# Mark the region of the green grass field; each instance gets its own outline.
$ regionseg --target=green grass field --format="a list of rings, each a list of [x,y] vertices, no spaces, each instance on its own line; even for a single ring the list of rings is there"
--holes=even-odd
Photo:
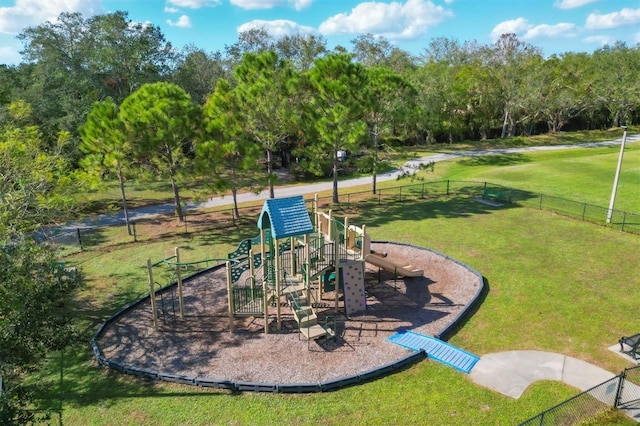
[[[616,373],[629,366],[624,360],[606,349],[622,335],[639,332],[635,313],[635,302],[640,299],[640,237],[542,211],[517,206],[489,207],[464,197],[382,205],[345,211],[352,223],[366,224],[374,239],[407,242],[431,248],[467,263],[485,276],[490,290],[477,310],[449,341],[477,355],[506,350],[535,349],[557,352],[591,362]],[[145,382],[95,367],[87,344],[65,352],[63,420],[66,425],[209,424],[388,424],[411,423],[458,424],[515,424],[577,393],[574,389],[557,382],[534,383],[518,401],[474,385],[464,374],[426,360],[400,373],[359,386],[325,394],[292,396],[263,394],[234,395],[184,386]],[[256,226],[252,224],[214,229],[206,234],[178,234],[132,243],[122,236],[122,228],[103,229],[97,246],[65,259],[81,268],[90,279],[79,297],[78,309],[89,336],[100,321],[148,291],[144,266],[147,258],[157,260],[172,255],[174,246],[182,246],[183,261],[223,256],[242,239],[256,234]],[[427,179],[483,180],[524,189],[539,191],[607,206],[617,150],[596,148],[547,153],[526,154],[526,158],[486,161],[464,160],[436,165],[435,172],[422,172]],[[619,198],[638,198],[640,148],[634,143],[626,154]],[[47,374],[30,379],[58,381],[59,359],[53,356]],[[627,424],[626,418],[615,415],[605,421],[611,424]],[[628,210],[639,212],[638,199],[628,204]],[[52,398],[59,394],[56,384],[52,386]]]

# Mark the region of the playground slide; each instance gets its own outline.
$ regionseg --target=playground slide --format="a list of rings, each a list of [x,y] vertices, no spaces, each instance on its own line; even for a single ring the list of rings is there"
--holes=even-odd
[[[396,274],[400,276],[411,277],[419,277],[423,276],[424,271],[421,269],[417,269],[410,265],[403,265],[387,258],[383,257],[374,254],[370,254],[365,257],[365,261],[385,270]]]

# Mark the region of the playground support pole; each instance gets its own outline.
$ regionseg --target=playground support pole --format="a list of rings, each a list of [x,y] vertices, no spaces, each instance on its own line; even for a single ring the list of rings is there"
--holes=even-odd
[[[175,247],[176,269],[176,274],[178,289],[179,306],[180,314],[181,319],[184,319],[184,307],[183,288],[183,284],[181,276],[180,263],[179,247]]]
[[[296,261],[296,238],[291,236],[290,241],[290,247],[291,259],[290,270],[289,272],[291,276],[296,276],[296,266],[297,268]]]
[[[607,214],[606,223],[611,223],[617,190],[623,157],[624,153],[625,145],[627,134],[627,126],[621,126],[623,130],[623,136],[619,156],[616,170],[613,185],[611,197],[608,212]]]
[[[261,251],[261,262],[262,266],[263,282],[266,282],[267,280],[268,273],[267,268],[266,247],[265,236],[265,231],[264,229],[260,229]]]
[[[264,332],[265,334],[269,334],[268,313],[268,295],[267,290],[268,292],[267,282],[263,281],[262,285],[263,289],[263,300],[264,322]]]
[[[229,328],[231,333],[235,332],[234,331],[234,318],[233,313],[235,308],[234,307],[232,284],[231,262],[227,260],[226,265],[227,280],[228,302]]]
[[[254,259],[253,250],[254,249],[250,249],[248,253],[249,258],[248,259],[249,264],[250,268],[250,272],[251,278],[250,277],[251,282],[251,286],[252,294],[254,294],[255,288],[255,281],[256,283],[255,276],[255,268],[253,260]]]
[[[158,329],[157,312],[155,295],[154,286],[154,281],[153,276],[151,259],[147,259],[147,265],[149,280],[150,293],[150,297],[152,313],[152,318],[154,330],[157,331]]]
[[[361,258],[364,260],[371,252],[370,248],[371,240],[370,242],[370,237],[367,233],[366,229],[366,225],[362,225],[362,245]]]
[[[278,246],[279,243],[278,240],[275,240],[275,248],[276,246],[275,253],[271,254],[275,257],[275,273],[276,295],[276,300],[277,306],[276,305],[277,316],[277,330],[280,331],[281,329],[281,308],[280,304],[281,286],[280,274],[281,264],[281,259],[279,255]]]
[[[350,239],[349,224],[349,219],[346,215],[344,218],[344,230],[345,234],[344,239],[344,244],[346,249],[350,249],[352,246]]]

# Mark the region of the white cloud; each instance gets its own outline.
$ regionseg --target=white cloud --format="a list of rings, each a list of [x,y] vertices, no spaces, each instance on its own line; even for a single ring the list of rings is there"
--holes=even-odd
[[[164,12],[171,13],[176,13],[180,10],[178,8],[166,6],[165,5]]]
[[[263,28],[271,35],[277,38],[287,35],[291,35],[303,33],[311,33],[316,32],[314,28],[306,26],[302,26],[290,20],[275,20],[271,21],[259,20],[254,20],[241,25],[237,29],[238,33],[244,32],[252,29]]]
[[[606,14],[591,13],[587,18],[585,27],[588,29],[609,29],[632,25],[640,25],[640,9],[624,8],[618,12]]]
[[[79,12],[88,17],[105,12],[101,4],[101,0],[15,0],[15,5],[7,7],[0,7],[0,33],[17,33],[29,26],[36,26],[48,21],[55,21],[62,12]]]
[[[251,10],[260,9],[271,9],[275,7],[282,6],[289,4],[299,11],[308,7],[312,4],[313,0],[231,0],[230,3],[234,5],[243,9]]]
[[[498,39],[504,34],[513,33],[525,40],[544,38],[573,37],[576,36],[577,28],[573,23],[560,23],[553,25],[546,24],[534,25],[530,23],[527,19],[521,17],[516,19],[503,22],[495,26],[491,33],[491,37],[494,41]]]
[[[560,9],[573,9],[581,7],[585,5],[599,1],[600,0],[557,0],[554,2],[554,6]]]
[[[189,28],[192,26],[190,18],[186,15],[181,15],[177,21],[171,21],[173,20],[169,19],[166,21],[169,26],[183,28]]]
[[[491,37],[494,41],[499,39],[503,34],[508,34],[513,33],[517,35],[521,35],[533,27],[526,18],[519,17],[519,18],[512,20],[502,22],[495,26],[491,32]]]
[[[176,6],[181,7],[185,7],[193,9],[197,9],[205,7],[212,7],[221,4],[221,0],[167,0],[167,3]]]
[[[558,23],[560,24],[551,25],[543,24],[531,27],[526,32],[523,37],[526,40],[546,38],[572,37],[576,36],[576,26],[571,23]]]
[[[598,44],[602,46],[615,44],[614,43],[616,42],[616,38],[609,36],[601,35],[598,35],[594,36],[590,36],[583,39],[584,42],[590,44]]]
[[[329,18],[320,25],[319,30],[322,35],[369,33],[386,37],[392,39],[414,39],[426,33],[428,29],[440,23],[449,17],[453,16],[452,12],[427,0],[408,0],[404,3],[398,2],[384,3],[375,1],[361,3],[351,10],[350,14],[339,14]]]

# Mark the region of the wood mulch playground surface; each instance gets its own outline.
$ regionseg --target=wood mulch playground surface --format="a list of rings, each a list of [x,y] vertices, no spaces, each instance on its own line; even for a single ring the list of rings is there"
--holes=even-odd
[[[172,314],[171,293],[163,295],[166,315],[161,315],[158,332],[153,329],[150,303],[143,303],[108,324],[96,343],[106,358],[134,367],[165,373],[218,380],[281,384],[316,383],[340,379],[373,369],[403,358],[412,352],[386,340],[397,331],[407,329],[433,336],[441,333],[475,297],[481,286],[478,276],[460,264],[437,253],[417,247],[390,243],[373,243],[371,248],[377,252],[387,252],[390,260],[424,269],[424,276],[419,278],[394,278],[393,274],[366,263],[366,281],[367,311],[348,317],[333,310],[334,296],[333,292],[323,294],[319,316],[335,315],[337,338],[307,342],[301,339],[291,311],[283,304],[282,329],[277,332],[275,316],[270,319],[269,334],[264,334],[264,318],[235,318],[235,333],[230,333],[227,305],[226,270],[222,267],[184,282],[185,317],[180,319],[175,296],[176,316]]]

